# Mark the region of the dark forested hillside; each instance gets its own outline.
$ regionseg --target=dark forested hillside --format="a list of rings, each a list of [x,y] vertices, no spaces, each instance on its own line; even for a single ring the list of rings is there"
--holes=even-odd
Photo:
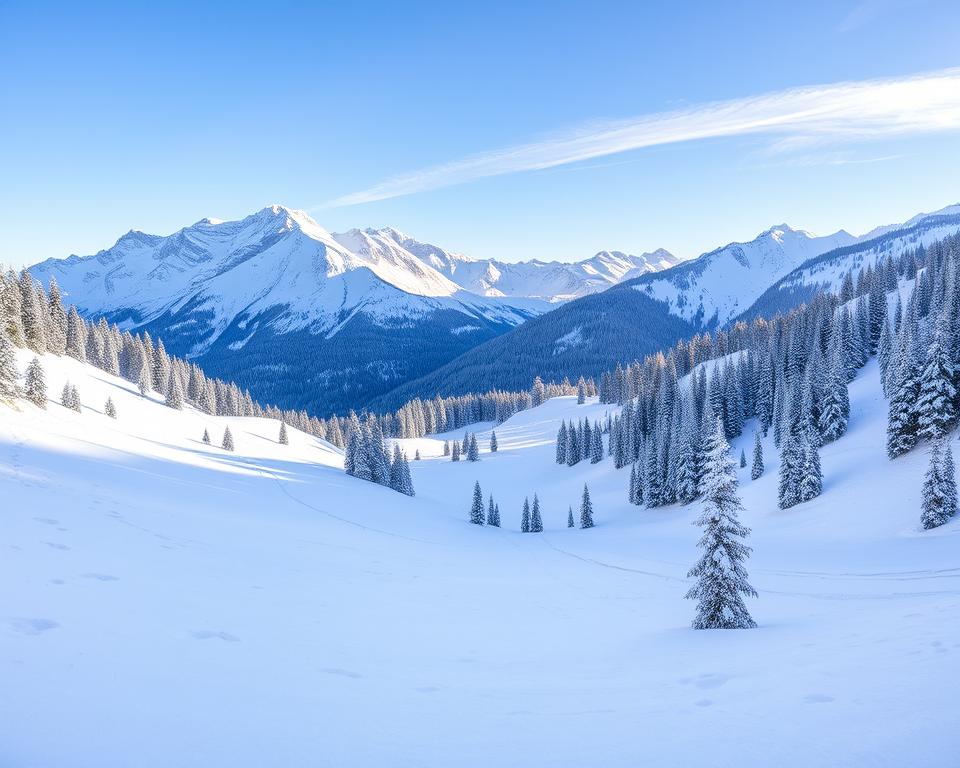
[[[642,359],[645,355],[670,346],[678,340],[696,333],[698,328],[668,312],[665,305],[635,290],[617,286],[601,293],[587,296],[564,305],[468,351],[429,374],[403,384],[369,403],[370,410],[392,410],[412,398],[454,395],[485,391],[495,388],[515,390],[528,388],[535,375],[545,380],[560,381],[565,377],[594,376],[624,360]]]

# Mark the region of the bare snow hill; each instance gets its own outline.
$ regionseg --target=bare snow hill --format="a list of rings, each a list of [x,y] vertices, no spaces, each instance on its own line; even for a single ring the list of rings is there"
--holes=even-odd
[[[926,533],[918,526],[923,450],[890,462],[884,455],[885,408],[874,361],[850,385],[850,432],[821,450],[824,494],[785,512],[776,509],[777,459],[770,439],[764,442],[766,473],[756,482],[742,469],[743,521],[752,528],[749,576],[760,595],[749,606],[760,627],[747,631],[691,631],[687,571],[696,559],[698,503],[647,510],[627,504],[628,469],[615,471],[611,462],[556,466],[553,441],[561,419],[602,418],[609,406],[559,397],[496,426],[499,452],[487,452],[489,427],[480,428],[481,461],[452,463],[440,457],[443,435],[402,443],[425,458],[411,464],[417,495],[412,499],[342,474],[340,452],[291,428],[289,447],[277,444],[279,425],[271,420],[209,417],[190,408],[177,412],[137,393],[129,383],[65,357],[43,357],[51,394],[69,379],[79,391],[83,411],[0,405],[0,461],[5,499],[0,521],[0,669],[6,693],[0,725],[0,765],[90,768],[298,765],[442,767],[503,765],[632,768],[640,763],[670,768],[704,763],[741,768],[841,766],[940,768],[956,750],[960,669],[960,520]],[[504,529],[470,526],[466,521],[474,481],[499,502]],[[567,530],[567,505],[576,508],[585,482],[594,498],[596,529]],[[518,533],[522,498],[540,494],[545,533]],[[236,441],[234,454],[216,447],[227,424]],[[117,405],[116,421],[101,412],[108,395]],[[752,422],[732,452],[752,444]],[[215,445],[200,442],[207,428]]]

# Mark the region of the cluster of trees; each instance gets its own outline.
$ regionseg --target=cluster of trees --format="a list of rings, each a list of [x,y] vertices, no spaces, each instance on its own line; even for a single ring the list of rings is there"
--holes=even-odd
[[[48,291],[24,270],[18,274],[8,270],[0,274],[0,395],[9,399],[20,395],[12,347],[27,348],[39,354],[67,355],[137,384],[142,394],[159,393],[170,407],[179,408],[188,403],[211,415],[232,416],[254,416],[278,419],[343,448],[343,421],[311,418],[303,411],[283,411],[273,406],[263,406],[234,384],[208,377],[198,365],[167,354],[162,340],[154,340],[149,333],[135,334],[123,332],[102,318],[96,323],[83,320],[74,306],[65,307],[55,278],[51,278]],[[44,377],[38,361],[28,367],[25,389],[32,393],[31,401],[41,405],[39,381]]]
[[[878,355],[888,389],[896,393],[891,400],[891,456],[909,449],[922,434],[933,438],[954,423],[960,410],[958,371],[960,367],[960,322],[954,301],[956,272],[948,255],[955,252],[954,238],[880,262],[845,276],[838,295],[821,294],[788,314],[736,323],[732,328],[679,341],[673,348],[600,375],[599,400],[624,406],[610,424],[609,451],[617,468],[632,465],[628,496],[631,503],[655,506],[700,497],[708,439],[718,419],[728,440],[741,435],[746,419],[758,419],[751,476],[756,480],[764,471],[761,437],[771,429],[781,455],[779,505],[785,508],[816,497],[823,486],[818,448],[844,435],[849,417],[848,384],[874,352]],[[887,295],[902,279],[916,279],[915,297],[904,311],[896,310],[892,325],[887,314]],[[931,312],[945,319],[927,324],[929,332],[919,320]]]
[[[485,515],[484,510],[483,497],[479,482],[475,482],[471,507],[469,517],[470,523],[478,525],[486,525],[494,527],[501,527],[501,521],[499,505],[495,503],[492,495],[490,495]]]
[[[591,426],[588,420],[585,418],[578,423],[572,421],[562,423],[556,439],[556,462],[562,465],[573,466],[581,461],[589,459],[592,464],[600,463],[604,456],[602,430],[598,421]]]
[[[443,453],[444,456],[449,456],[451,460],[457,462],[463,458],[468,461],[479,461],[479,448],[475,433],[465,433],[462,442],[456,440],[444,442]],[[493,433],[491,439],[491,451],[496,452],[496,442],[495,433]]]
[[[371,415],[363,422],[353,413],[348,426],[344,465],[346,474],[365,480],[383,485],[409,496],[415,495],[407,456],[395,444],[392,456],[388,453],[384,437],[377,419]]]
[[[922,271],[912,270],[913,289],[904,307],[898,293],[892,321],[886,311],[876,321],[881,325],[876,348],[885,393],[888,398],[887,454],[892,460],[910,451],[922,441],[930,443],[929,464],[923,485],[921,523],[926,529],[942,525],[957,513],[957,501],[952,452],[945,438],[956,426],[960,412],[960,248],[960,236],[954,236],[934,243],[923,252]]]
[[[485,514],[484,510],[483,495],[478,480],[474,487],[472,501],[469,514],[469,523],[477,525],[489,525],[495,527],[501,527],[499,506],[490,495]],[[525,497],[522,509],[520,529],[521,533],[538,533],[544,530],[542,515],[538,495],[534,493],[532,506],[529,497]],[[585,484],[580,510],[580,527],[584,529],[594,527],[593,508],[588,489]],[[567,528],[575,528],[572,507],[568,508]]]

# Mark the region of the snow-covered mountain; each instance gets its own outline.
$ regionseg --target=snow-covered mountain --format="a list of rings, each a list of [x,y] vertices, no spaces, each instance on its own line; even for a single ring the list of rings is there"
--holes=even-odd
[[[622,281],[648,273],[662,271],[678,264],[680,260],[663,248],[637,256],[617,251],[602,251],[588,259],[573,263],[537,260],[510,262],[494,259],[477,259],[416,240],[392,228],[377,230],[366,230],[363,234],[378,241],[395,243],[464,289],[486,296],[524,297],[542,299],[554,303],[568,300],[603,290]]]
[[[783,224],[768,229],[749,242],[729,244],[667,270],[618,283],[605,291],[568,302],[476,347],[418,379],[408,381],[374,401],[378,408],[393,408],[414,397],[457,394],[493,388],[515,389],[527,387],[535,374],[554,380],[597,374],[616,365],[668,347],[681,338],[726,324],[742,316],[769,316],[802,303],[822,287],[838,287],[843,274],[883,255],[897,256],[904,251],[960,231],[960,206],[952,206],[896,225],[858,237],[843,231],[822,238]],[[504,359],[513,361],[511,367],[497,364]]]
[[[873,229],[848,246],[832,250],[806,261],[772,284],[744,313],[746,317],[767,316],[797,305],[822,290],[838,291],[846,274],[875,265],[888,256],[895,257],[905,251],[927,246],[935,241],[960,231],[960,203],[929,213],[920,214],[899,225],[889,225]]]
[[[773,283],[807,260],[828,251],[856,242],[856,237],[842,230],[831,235],[820,237],[806,231],[793,229],[788,224],[780,224],[766,230],[749,242],[728,244],[662,274],[643,276],[634,281],[634,287],[666,305],[670,313],[694,323],[708,327],[723,325],[744,311]]]
[[[54,276],[68,299],[87,317],[103,316],[125,328],[142,328],[162,336],[171,351],[201,360],[207,368],[250,388],[265,399],[300,407],[323,402],[328,409],[352,407],[365,397],[427,370],[545,310],[544,301],[483,296],[468,292],[393,241],[354,231],[334,237],[303,212],[273,205],[239,221],[202,220],[167,237],[130,231],[113,246],[92,256],[47,260],[30,269],[46,285]],[[304,402],[304,392],[333,395]]]

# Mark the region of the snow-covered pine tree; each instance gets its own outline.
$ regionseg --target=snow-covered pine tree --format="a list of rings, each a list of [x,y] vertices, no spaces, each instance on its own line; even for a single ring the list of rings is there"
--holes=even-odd
[[[393,490],[399,492],[403,492],[404,486],[403,471],[402,467],[403,463],[403,455],[398,444],[394,444],[392,460],[390,464],[389,487]]]
[[[456,462],[460,462],[460,445],[459,441],[455,440],[452,443],[451,457],[451,461]]]
[[[545,385],[539,376],[536,376],[531,389],[531,407],[536,407],[544,403],[546,399]]]
[[[880,370],[882,388],[885,396],[888,396],[887,386],[887,379],[889,368],[889,364],[892,353],[892,346],[893,342],[892,335],[888,316],[884,319],[877,350],[877,357]]]
[[[117,419],[117,414],[115,405],[111,397],[108,396],[104,406],[104,412],[106,416],[113,419]]]
[[[48,350],[57,355],[62,355],[66,352],[67,330],[67,314],[63,307],[60,289],[55,278],[51,277],[49,282],[48,305],[48,311],[50,319],[50,331],[48,335]]]
[[[593,509],[587,485],[585,484],[582,498],[580,514],[580,529],[594,528]]]
[[[919,396],[919,376],[907,340],[900,340],[898,344],[896,359],[891,361],[891,366],[889,386],[890,398],[888,409],[887,449],[888,457],[892,459],[912,449],[916,444],[918,437],[918,426],[915,409]],[[907,336],[908,326],[904,324],[902,336]]]
[[[567,528],[575,528],[574,516],[572,510],[572,506],[569,506],[568,509]]]
[[[228,425],[225,429],[221,446],[225,450],[230,451],[234,451],[234,441],[229,427]]]
[[[480,461],[479,450],[475,432],[470,435],[470,436],[467,454],[467,459],[472,462]]]
[[[451,452],[450,445],[450,441],[445,439],[443,449],[443,456],[446,457],[450,456]]]
[[[568,447],[567,446],[568,435],[567,432],[567,426],[565,421],[561,421],[561,424],[557,434],[556,443],[556,463],[561,465],[566,464]]]
[[[42,366],[38,358],[34,357],[28,365],[25,373],[24,394],[27,400],[38,407],[44,409],[47,407],[47,390],[44,371]]]
[[[278,439],[279,444],[284,445],[289,445],[289,440],[287,430],[285,422],[281,422]]]
[[[521,532],[530,532],[530,507],[528,498],[525,498],[521,518]]]
[[[592,432],[590,460],[593,465],[602,461],[604,456],[603,439],[599,423],[595,423]]]
[[[46,329],[46,308],[41,305],[33,279],[27,271],[23,270],[20,276],[19,286],[21,293],[21,302],[22,320],[26,345],[30,349],[41,354],[47,350]]]
[[[842,355],[839,348],[832,350],[817,426],[822,443],[828,443],[837,439],[844,434],[847,428],[849,413],[849,400],[847,379]]]
[[[489,498],[489,503],[488,507],[486,525],[494,527],[500,527],[499,511],[497,505],[495,505],[492,493]]]
[[[707,441],[705,468],[701,489],[704,500],[703,512],[694,523],[705,530],[698,544],[703,554],[687,575],[696,578],[697,582],[686,594],[686,598],[696,600],[696,614],[692,625],[694,629],[752,628],[756,626],[744,602],[746,596],[756,597],[757,593],[749,583],[743,563],[752,550],[741,541],[751,532],[739,522],[739,516],[742,506],[737,490],[737,475],[724,434],[722,421],[718,418],[716,428]]]
[[[953,383],[956,375],[946,343],[946,330],[939,329],[928,349],[925,364],[920,375],[919,388],[919,398],[916,404],[919,423],[919,436],[928,439],[936,439],[946,434],[956,421],[957,415],[957,390]]]
[[[762,446],[759,429],[755,434],[753,453],[753,461],[751,471],[751,479],[755,480],[762,476],[764,469]]]
[[[813,428],[808,426],[808,437],[806,441],[803,466],[798,490],[800,502],[810,501],[822,492],[822,474],[818,447]]]
[[[582,375],[579,379],[577,387],[577,402],[579,406],[585,404],[586,394],[586,383]]]
[[[15,352],[14,348],[5,328],[0,327],[0,400],[12,401],[18,395],[18,375]]]
[[[207,445],[211,444],[211,441],[208,430],[205,427],[204,432],[202,438],[202,442]]]
[[[415,451],[415,455],[414,460],[416,461],[420,461],[421,459],[421,455],[418,448]]]
[[[638,503],[636,499],[637,479],[637,464],[635,461],[631,466],[631,472],[628,487],[628,503],[636,505]]]
[[[928,467],[922,487],[921,524],[926,530],[938,527],[946,523],[955,512],[956,503],[954,498],[952,509],[950,505],[949,490],[946,483],[945,470],[943,458],[944,440],[936,439],[931,444],[929,455]]]
[[[946,505],[951,515],[956,514],[958,507],[958,500],[956,479],[954,463],[950,441],[945,437],[942,451],[943,463],[943,469],[942,474],[945,491]]]
[[[740,463],[740,467],[741,469],[746,467],[747,465],[747,461],[745,453],[745,449],[742,449],[741,452]]]
[[[173,368],[168,368],[168,372],[167,381],[165,387],[166,391],[165,400],[165,404],[169,407],[176,409],[182,409],[184,400],[184,395],[181,383],[179,377]]]
[[[543,532],[543,526],[538,496],[535,492],[530,519],[530,532]]]
[[[495,453],[498,449],[498,445],[495,431],[492,430],[489,445],[489,449],[491,453]]]
[[[477,525],[484,525],[484,512],[482,494],[480,487],[479,482],[475,482],[473,493],[473,498],[470,513],[470,523]]]
[[[81,402],[77,387],[74,385],[70,385],[70,400],[72,409],[79,413],[81,412]]]

